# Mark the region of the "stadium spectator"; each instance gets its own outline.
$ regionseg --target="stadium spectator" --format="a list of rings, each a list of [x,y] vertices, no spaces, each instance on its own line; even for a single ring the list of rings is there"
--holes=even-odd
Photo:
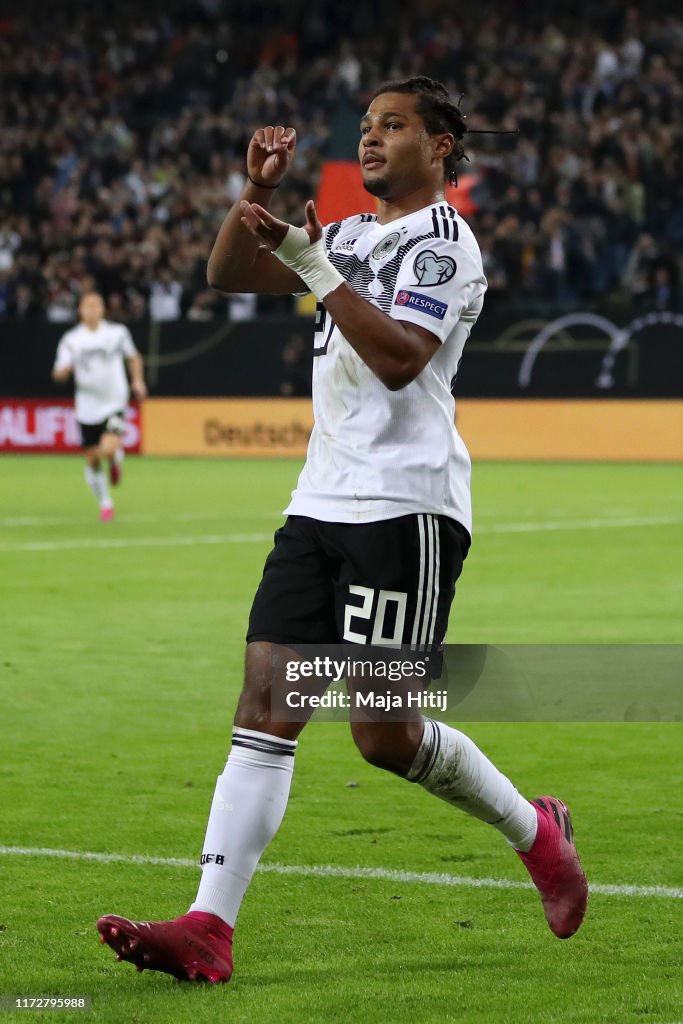
[[[228,311],[229,319],[233,322],[241,322],[255,318],[257,307],[257,299],[254,294],[244,294],[235,294],[230,297],[228,305]]]
[[[647,299],[647,305],[649,309],[657,311],[673,310],[678,308],[678,281],[673,265],[667,261],[660,263],[654,267]]]
[[[150,285],[149,298],[149,311],[151,320],[157,322],[178,320],[181,316],[181,303],[183,292],[182,286],[179,281],[175,280],[170,267],[162,266],[157,271]]]
[[[629,256],[624,273],[624,283],[631,295],[635,313],[645,310],[678,310],[680,302],[680,276],[679,265],[666,244],[658,244],[651,234],[643,234],[638,239]]]
[[[9,311],[9,316],[17,320],[31,320],[36,319],[42,315],[42,310],[31,289],[26,285],[18,283],[10,302]]]
[[[225,317],[226,309],[226,302],[211,289],[206,289],[196,294],[187,312],[187,319],[196,322],[204,322],[213,320],[215,317],[221,314]]]

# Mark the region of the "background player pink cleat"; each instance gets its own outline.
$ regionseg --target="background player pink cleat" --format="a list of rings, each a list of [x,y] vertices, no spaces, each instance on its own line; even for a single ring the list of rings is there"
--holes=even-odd
[[[122,475],[122,471],[120,463],[112,461],[109,466],[109,476],[110,482],[114,487],[120,483]]]
[[[114,915],[108,915],[99,919],[96,925],[103,943],[108,944],[117,954],[117,959],[134,963],[139,971],[148,969],[167,973],[180,980],[209,982],[215,984],[228,982],[233,972],[232,947],[233,928],[211,913],[193,911],[174,920],[157,922],[136,922]]]
[[[114,507],[104,507],[100,509],[100,522],[109,522],[113,520],[114,516]]]
[[[546,919],[553,933],[560,938],[569,938],[579,929],[585,915],[588,897],[588,885],[574,844],[572,823],[568,809],[562,801],[553,797],[541,797],[531,801],[537,810],[538,832],[530,852],[516,851],[525,865],[540,894]]]

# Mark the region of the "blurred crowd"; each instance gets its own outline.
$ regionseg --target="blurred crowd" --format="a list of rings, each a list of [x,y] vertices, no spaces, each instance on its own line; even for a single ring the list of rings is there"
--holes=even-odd
[[[664,3],[636,7],[609,0],[602,3],[480,0],[474,11],[444,0],[306,3],[301,0],[165,0],[146,3],[64,0],[46,15],[36,0],[26,0],[17,16],[0,16],[0,317],[73,320],[81,289],[95,287],[104,293],[112,319],[203,320],[226,316],[226,300],[206,287],[206,261],[223,216],[244,185],[246,146],[256,125],[294,123],[298,132],[297,160],[271,206],[275,214],[300,223],[304,200],[314,193],[322,162],[337,150],[335,135],[342,114],[363,112],[375,86],[387,78],[426,73],[442,80],[461,101],[470,127],[519,128],[518,136],[471,136],[460,174],[474,174],[472,225],[482,248],[492,304],[544,304],[552,308],[628,297],[639,309],[677,309],[683,232],[683,85],[683,19]]]

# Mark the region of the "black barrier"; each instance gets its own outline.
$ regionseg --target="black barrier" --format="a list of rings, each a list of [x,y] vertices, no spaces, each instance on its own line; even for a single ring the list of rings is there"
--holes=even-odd
[[[454,391],[461,397],[601,397],[672,398],[683,394],[683,313],[657,312],[634,318],[627,309],[605,313],[578,311],[548,320],[533,315],[484,313],[466,347]],[[304,396],[310,393],[313,324],[311,318],[265,318],[237,323],[214,321],[202,324],[180,321],[161,324],[139,323],[131,326],[134,339],[145,358],[150,393],[157,396]],[[67,393],[51,383],[50,374],[57,343],[68,324],[0,322],[0,397],[53,397]]]

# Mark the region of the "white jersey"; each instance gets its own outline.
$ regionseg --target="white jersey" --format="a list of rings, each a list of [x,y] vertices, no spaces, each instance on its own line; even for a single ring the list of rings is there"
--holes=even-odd
[[[113,413],[124,410],[128,402],[129,388],[124,361],[136,355],[137,351],[128,328],[121,324],[102,320],[96,330],[92,330],[82,323],[68,331],[59,342],[54,367],[58,370],[72,367],[75,381],[75,412],[77,421],[84,424],[95,424],[103,422]]]
[[[466,340],[482,308],[486,284],[479,247],[469,226],[452,207],[442,201],[386,224],[379,224],[374,214],[357,215],[325,227],[324,238],[328,258],[357,293],[394,319],[411,322],[432,332],[443,344],[416,379],[395,393],[385,387],[354,350],[319,303],[314,343],[313,380],[314,427],[309,443],[307,459],[286,512],[332,522],[353,523],[384,520],[412,513],[437,513],[455,519],[471,532],[470,457],[454,423],[455,404],[452,387]]]

